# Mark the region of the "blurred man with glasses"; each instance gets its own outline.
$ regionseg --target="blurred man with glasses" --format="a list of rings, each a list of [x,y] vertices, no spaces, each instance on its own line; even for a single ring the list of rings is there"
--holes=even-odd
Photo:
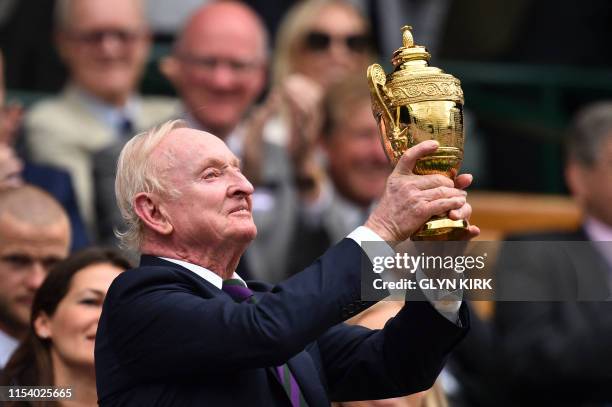
[[[266,74],[268,54],[268,42],[265,30],[258,16],[245,6],[233,2],[221,3],[214,2],[197,10],[189,19],[176,42],[171,56],[162,62],[162,70],[175,87],[183,103],[185,117],[196,127],[203,128],[223,139],[231,136],[263,90],[266,83]]]
[[[81,211],[91,231],[95,231],[96,218],[92,177],[92,156],[116,142],[122,142],[137,132],[171,116],[174,111],[174,104],[165,99],[140,98],[136,92],[148,55],[150,44],[150,34],[145,20],[142,0],[57,0],[55,14],[56,42],[60,56],[68,68],[69,78],[66,88],[58,97],[38,103],[26,117],[27,145],[32,158],[36,161],[61,167],[69,171],[74,181]],[[111,168],[115,166],[115,162],[106,162],[104,166]]]
[[[60,205],[48,194],[39,188],[27,185],[0,190],[0,373],[17,346],[19,340],[27,331],[30,321],[30,309],[35,292],[39,288],[51,266],[68,255],[70,240],[70,228],[67,215]]]

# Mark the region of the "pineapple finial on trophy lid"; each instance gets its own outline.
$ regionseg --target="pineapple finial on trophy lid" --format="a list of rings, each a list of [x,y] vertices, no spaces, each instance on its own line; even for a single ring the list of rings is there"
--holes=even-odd
[[[414,61],[424,61],[416,64],[426,65],[431,56],[424,46],[419,45],[415,45],[414,38],[412,32],[412,26],[408,25],[404,25],[401,29],[402,33],[402,46],[393,53],[392,60],[392,64],[397,68],[407,62]]]
[[[409,48],[414,47],[414,39],[412,33],[412,26],[408,25],[405,25],[401,28],[402,32],[403,47],[405,48]]]

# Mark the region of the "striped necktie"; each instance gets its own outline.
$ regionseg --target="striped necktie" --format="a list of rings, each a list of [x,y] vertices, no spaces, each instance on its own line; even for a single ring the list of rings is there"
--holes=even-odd
[[[288,365],[286,363],[276,367],[275,370],[282,385],[290,399],[293,407],[308,407],[301,392],[298,384],[290,370]],[[257,301],[253,293],[241,279],[228,279],[223,281],[222,290],[231,296],[235,301],[239,303],[243,302],[256,303]]]

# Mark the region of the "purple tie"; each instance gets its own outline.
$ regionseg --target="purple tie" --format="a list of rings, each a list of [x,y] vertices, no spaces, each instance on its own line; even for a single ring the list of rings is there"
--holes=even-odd
[[[291,401],[293,407],[308,407],[301,392],[298,384],[290,370],[288,365],[286,363],[275,368],[279,379]],[[223,281],[222,290],[231,296],[236,302],[241,303],[243,302],[256,303],[257,301],[253,293],[246,285],[243,280],[237,279],[228,279]]]

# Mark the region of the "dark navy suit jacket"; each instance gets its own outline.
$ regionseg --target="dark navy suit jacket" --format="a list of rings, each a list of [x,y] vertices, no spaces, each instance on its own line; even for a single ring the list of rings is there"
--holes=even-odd
[[[290,406],[290,402],[270,368],[288,362],[309,407],[330,406],[330,400],[355,400],[388,398],[422,390],[432,385],[443,366],[448,353],[466,332],[469,322],[465,304],[460,310],[460,323],[456,325],[444,318],[427,302],[411,302],[380,331],[342,324],[344,320],[372,304],[360,301],[360,271],[362,250],[354,241],[346,239],[329,250],[311,266],[270,290],[261,283],[249,284],[259,294],[257,304],[237,303],[226,293],[187,269],[155,257],[143,256],[140,267],[122,274],[112,283],[106,298],[98,328],[95,354],[98,398],[101,406]]]

